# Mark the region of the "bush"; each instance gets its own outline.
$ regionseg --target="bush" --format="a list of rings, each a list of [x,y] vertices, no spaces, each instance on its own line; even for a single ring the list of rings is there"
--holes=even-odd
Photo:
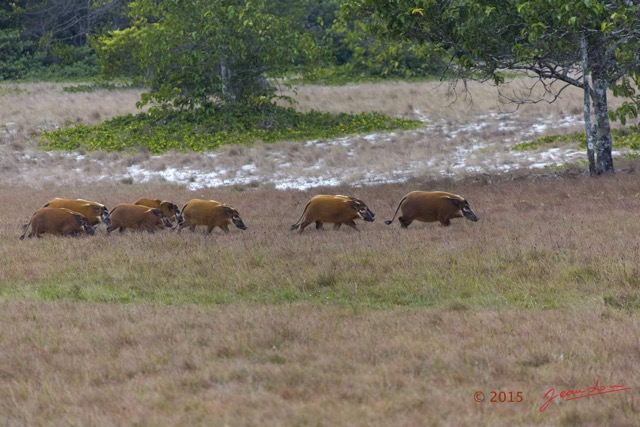
[[[223,145],[238,143],[292,141],[338,137],[344,135],[387,130],[416,128],[422,124],[418,121],[391,118],[378,113],[348,114],[333,114],[314,111],[302,113],[290,108],[278,106],[270,103],[263,104],[214,106],[187,111],[153,109],[146,113],[117,117],[96,126],[79,125],[44,133],[40,138],[40,146],[45,149],[75,150],[80,149],[91,150],[122,151],[143,149],[157,155],[171,150],[200,152],[213,150]]]

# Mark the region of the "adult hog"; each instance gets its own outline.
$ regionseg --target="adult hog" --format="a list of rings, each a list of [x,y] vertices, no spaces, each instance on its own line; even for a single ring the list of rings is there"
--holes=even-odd
[[[178,225],[182,224],[183,220],[181,215],[180,208],[174,203],[157,199],[141,198],[134,202],[135,206],[136,205],[148,206],[147,207],[160,209],[170,220],[175,221]]]
[[[133,230],[154,232],[157,229],[170,228],[174,225],[161,210],[157,208],[150,208],[145,206],[130,204],[119,204],[111,211],[110,216],[111,223],[107,228],[107,232],[109,233],[117,229],[122,233],[128,228]]]
[[[82,199],[71,199],[55,198],[44,205],[43,207],[60,208],[65,208],[79,213],[86,217],[92,224],[94,226],[98,225],[100,222],[104,222],[107,227],[109,224],[109,212],[105,205],[95,202]]]
[[[438,191],[427,192],[425,191],[412,191],[403,197],[398,206],[392,219],[384,222],[388,225],[391,224],[395,218],[399,210],[402,210],[402,214],[398,219],[403,229],[406,228],[415,220],[426,222],[432,222],[439,221],[443,227],[451,224],[450,220],[454,218],[466,218],[474,222],[480,220],[471,208],[467,200],[458,195],[446,192]]]
[[[39,209],[33,213],[28,223],[23,226],[23,233],[18,240],[23,240],[30,226],[32,231],[28,234],[28,238],[37,237],[41,237],[40,234],[46,233],[55,235],[68,236],[75,236],[83,234],[95,235],[95,229],[89,220],[83,215],[69,209],[61,208],[44,207]]]
[[[317,230],[321,228],[324,222],[334,223],[334,230],[339,229],[343,223],[357,230],[358,229],[354,220],[358,218],[368,222],[373,222],[375,215],[362,200],[353,197],[341,195],[315,195],[307,204],[301,216],[296,223],[291,226],[291,230],[299,229],[300,234],[310,224],[315,222]]]
[[[210,200],[192,199],[186,203],[181,212],[183,219],[183,223],[178,227],[178,232],[187,226],[193,232],[198,225],[207,226],[207,233],[210,234],[215,227],[219,227],[225,234],[229,232],[229,224],[233,223],[238,229],[246,230],[247,228],[236,209],[230,206],[214,200]]]

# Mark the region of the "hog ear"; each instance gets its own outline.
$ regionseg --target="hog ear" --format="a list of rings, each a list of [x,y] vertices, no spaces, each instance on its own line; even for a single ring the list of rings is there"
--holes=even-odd
[[[233,214],[233,213],[230,207],[224,206],[223,209],[224,214],[228,216],[232,216]]]

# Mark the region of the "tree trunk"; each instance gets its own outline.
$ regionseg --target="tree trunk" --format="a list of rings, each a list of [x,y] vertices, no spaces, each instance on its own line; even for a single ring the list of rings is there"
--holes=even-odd
[[[593,101],[594,116],[596,121],[595,128],[590,131],[595,134],[593,136],[596,153],[596,174],[610,173],[614,172],[612,153],[612,142],[610,124],[608,113],[607,98],[607,91],[608,83],[605,79],[596,75],[592,75],[593,90],[591,92],[591,97]]]
[[[596,167],[594,151],[594,145],[595,129],[592,125],[591,120],[591,107],[590,109],[591,99],[590,94],[591,90],[589,80],[588,65],[588,54],[587,43],[585,35],[583,33],[581,40],[583,79],[584,105],[584,114],[585,128],[587,147],[587,153],[589,168],[589,172],[591,176],[596,175]]]
[[[220,68],[222,85],[221,89],[222,95],[225,101],[235,99],[234,89],[232,85],[231,76],[231,71],[228,65],[227,59],[228,58],[224,57],[221,59]]]

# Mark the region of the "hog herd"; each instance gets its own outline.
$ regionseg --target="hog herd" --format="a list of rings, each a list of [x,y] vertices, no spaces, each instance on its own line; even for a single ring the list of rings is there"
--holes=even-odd
[[[65,199],[55,198],[33,213],[28,223],[22,226],[21,241],[28,234],[28,238],[37,237],[44,233],[63,236],[94,235],[96,226],[105,223],[107,234],[117,229],[122,233],[127,229],[152,232],[158,229],[169,228],[176,229],[178,233],[187,226],[192,232],[199,226],[204,226],[209,234],[216,226],[228,233],[230,223],[243,230],[247,229],[237,210],[231,206],[217,201],[194,199],[187,202],[181,209],[174,203],[162,200],[141,198],[132,204],[119,204],[109,211],[103,204],[81,199]],[[455,194],[439,191],[412,191],[401,199],[392,219],[384,222],[391,225],[400,210],[402,215],[398,218],[402,228],[407,228],[413,221],[432,222],[438,221],[444,226],[448,226],[453,218],[466,218],[474,222],[479,219],[464,198]],[[291,226],[291,230],[297,230],[301,233],[310,224],[315,223],[316,229],[322,229],[324,223],[332,223],[335,230],[339,229],[343,223],[357,230],[356,219],[373,222],[375,215],[363,201],[354,197],[341,195],[316,195],[308,202],[297,222]]]

